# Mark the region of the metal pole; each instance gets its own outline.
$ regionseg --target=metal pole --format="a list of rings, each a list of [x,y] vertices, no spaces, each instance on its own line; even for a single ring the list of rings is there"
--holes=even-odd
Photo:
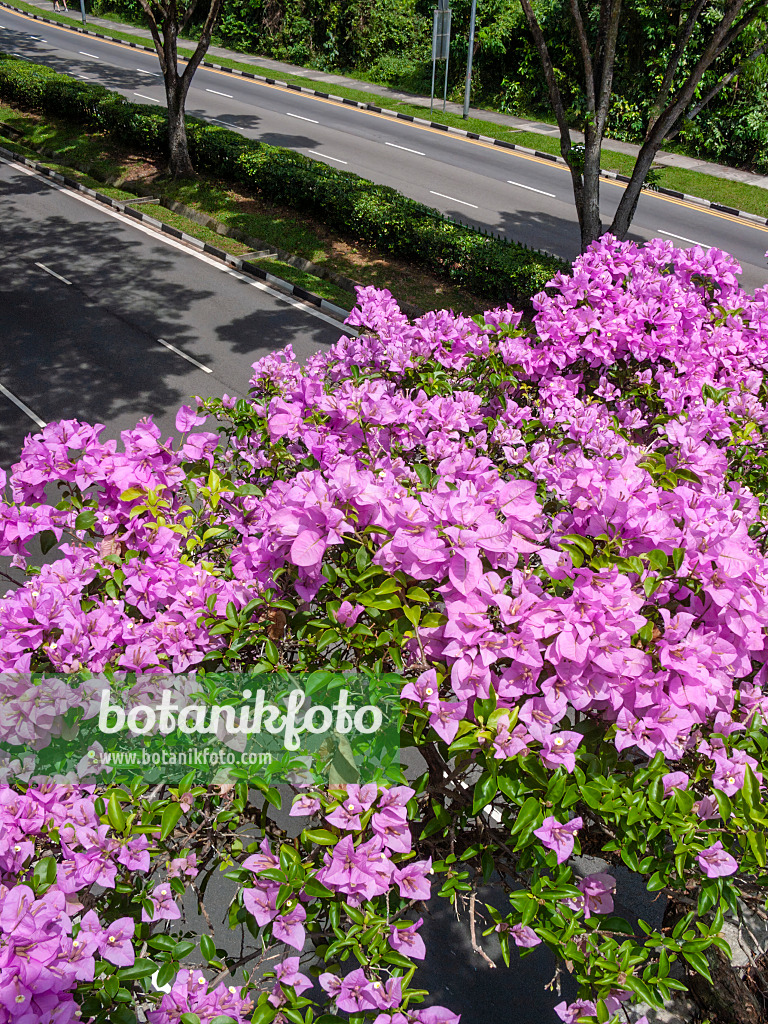
[[[472,66],[475,30],[476,10],[476,0],[472,0],[469,35],[469,44],[467,60],[467,65],[463,118],[467,119],[469,110]]]
[[[80,0],[80,5],[83,25],[87,24],[86,23],[85,0]]]
[[[444,88],[443,109],[444,113],[446,109],[447,89],[449,62],[450,30],[451,20],[451,12],[449,8],[446,12],[447,27],[446,25],[447,43],[448,43],[445,56],[445,73]]]
[[[436,56],[438,29],[438,12],[435,8],[433,15],[433,33],[432,56],[433,69],[432,72],[431,98],[430,105],[430,113],[432,115],[435,84],[436,64]]]

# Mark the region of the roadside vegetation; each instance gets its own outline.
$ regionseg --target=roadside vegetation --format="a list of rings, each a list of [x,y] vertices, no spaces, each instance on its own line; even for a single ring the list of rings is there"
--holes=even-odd
[[[432,0],[351,0],[343,5],[327,0],[229,0],[212,41],[231,48],[283,60],[322,71],[336,71],[422,95],[429,93],[431,81]],[[727,55],[727,66],[714,65],[704,78],[698,100],[704,99],[725,71],[729,76],[726,86],[689,119],[682,120],[675,147],[692,155],[768,171],[768,67],[760,22],[748,28],[742,42]],[[500,0],[486,0],[477,7],[477,28],[473,61],[473,103],[505,112],[553,120],[535,42],[520,6]],[[659,4],[627,4],[622,11],[608,132],[612,138],[641,143],[644,125],[688,7],[674,0]],[[569,0],[556,0],[536,10],[561,85],[570,126],[579,127],[587,109],[578,47],[574,43]],[[449,66],[449,98],[460,103],[463,97],[471,0],[452,0],[452,39]],[[714,0],[693,30],[681,72],[694,64],[705,44],[709,25],[723,15],[725,0]],[[110,14],[142,25],[140,0],[91,0],[90,8],[95,15]]]
[[[188,117],[186,128],[192,162],[198,172],[212,174],[272,205],[287,206],[303,219],[321,222],[328,230],[352,243],[364,243],[487,300],[527,302],[530,295],[539,291],[566,263],[539,251],[453,222],[439,212],[392,189],[310,159],[298,153],[245,138],[230,130]],[[144,155],[163,159],[168,151],[168,114],[162,109],[126,101],[124,97],[92,82],[84,82],[21,59],[6,57],[0,59],[0,96],[28,110],[63,116],[89,130],[95,130]]]
[[[449,308],[472,315],[488,306],[487,300],[454,286],[420,269],[369,247],[339,239],[320,222],[301,217],[288,208],[273,205],[210,175],[201,175],[192,181],[173,181],[160,160],[137,155],[104,133],[89,131],[62,118],[24,111],[0,102],[0,145],[35,160],[105,195],[127,202],[139,195],[151,194],[167,202],[178,202],[243,235],[290,252],[321,267],[364,285],[389,288],[406,305],[418,310]],[[252,260],[274,275],[310,291],[343,308],[352,309],[355,292],[277,259]],[[238,257],[254,247],[222,234],[162,206],[142,206],[143,212]]]
[[[437,106],[430,116],[429,106],[419,102],[417,95],[409,102],[334,83],[330,88],[334,96],[381,105],[384,109],[423,118],[551,154],[560,154],[560,139],[554,136],[510,128],[482,117],[463,118]],[[768,189],[682,168],[654,167],[654,180],[657,185],[768,218]],[[316,70],[345,70],[361,80],[421,93],[429,92],[429,79],[411,76],[397,77],[392,70],[403,67],[408,58],[389,56],[370,67],[328,68],[317,62]],[[472,102],[487,109],[552,121],[552,116],[545,106],[514,105],[504,99],[496,100],[478,85],[472,94]],[[286,51],[265,52],[267,37],[259,45],[248,43],[244,35],[241,39],[221,37],[221,29],[212,42],[236,49],[250,50],[315,68],[315,63],[304,61]],[[601,153],[601,169],[631,176],[635,157],[603,146]],[[127,23],[144,24],[139,15],[121,7],[119,11],[92,2],[88,7],[95,16],[115,21],[116,26]],[[209,55],[209,59],[222,66],[273,78],[276,72],[256,62]],[[665,143],[665,149],[738,164],[721,144],[716,151],[686,147],[678,140]],[[106,29],[89,22],[89,30],[127,42],[151,46],[151,37],[110,27]],[[309,77],[279,72],[278,82],[328,91],[328,86]],[[45,11],[45,17],[67,26],[81,25],[80,17]],[[762,150],[768,153],[768,132],[765,145],[761,141],[756,147],[750,169],[759,170],[763,167],[757,158]],[[608,137],[638,142],[617,128],[612,119],[609,123]],[[748,120],[759,121],[766,107],[762,95],[754,100],[758,105]],[[39,14],[40,8],[20,0],[13,0],[13,6],[22,11]],[[178,45],[179,58],[190,58],[194,49]],[[455,98],[461,100],[460,87],[455,85]],[[228,21],[226,12],[221,24],[226,28]],[[478,72],[475,63],[475,85]],[[617,111],[624,109],[619,102]]]

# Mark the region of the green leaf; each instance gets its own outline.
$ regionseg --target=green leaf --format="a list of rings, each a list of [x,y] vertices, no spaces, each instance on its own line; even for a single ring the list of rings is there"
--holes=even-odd
[[[138,980],[155,974],[157,970],[157,966],[153,961],[146,959],[138,959],[134,964],[128,967],[122,968],[117,972],[118,976],[121,980]]]
[[[251,1024],[271,1024],[277,1014],[277,1009],[266,1001],[259,1005],[251,1018]]]
[[[720,815],[724,823],[728,821],[732,815],[733,811],[732,803],[727,794],[715,788],[715,795]]]
[[[404,955],[398,952],[391,950],[386,953],[383,958],[387,962],[392,964],[395,966],[408,970],[414,966],[413,962]]]
[[[333,891],[327,888],[315,878],[308,879],[303,888],[307,895],[319,898],[326,898],[334,895]]]
[[[492,801],[498,790],[497,777],[489,772],[485,772],[474,786],[473,805],[472,813],[475,815]]]
[[[176,946],[176,942],[170,935],[160,934],[149,939],[147,945],[153,949],[166,952],[173,952]]]
[[[521,832],[538,820],[542,811],[541,802],[539,798],[531,796],[527,798],[522,806],[512,827],[510,834],[513,836]]]
[[[591,556],[594,551],[594,544],[589,538],[576,534],[569,534],[564,536],[562,539],[581,549],[586,555]]]
[[[162,815],[160,836],[161,840],[166,840],[175,827],[182,815],[182,808],[179,803],[175,802],[168,805],[164,810]]]
[[[48,856],[40,860],[35,864],[33,872],[33,887],[35,892],[39,892],[42,888],[46,888],[54,883],[57,877],[57,870],[56,861],[53,856]]]
[[[422,464],[416,464],[413,468],[418,477],[423,489],[428,490],[431,486],[433,474],[430,468]]]
[[[40,534],[39,541],[42,554],[45,555],[55,546],[57,542],[55,533],[51,530],[45,530]]]
[[[216,949],[214,940],[207,934],[202,934],[200,938],[200,949],[202,954],[206,961],[210,962],[212,960],[217,958]]]
[[[123,831],[126,823],[126,818],[116,792],[114,790],[110,795],[107,807],[107,816],[110,823],[116,831]]]
[[[743,786],[741,791],[743,800],[748,806],[752,810],[760,808],[760,785],[754,773],[749,765],[746,765]]]
[[[658,572],[666,570],[668,566],[668,556],[663,550],[656,548],[647,553],[646,557],[648,558],[651,568]]]
[[[90,510],[85,510],[78,514],[75,521],[75,529],[80,530],[89,530],[96,524],[96,511],[88,509]]]
[[[158,972],[156,980],[157,987],[161,988],[174,980],[179,970],[179,963],[176,961],[169,961],[162,966]]]
[[[695,971],[703,977],[711,984],[713,983],[707,961],[704,955],[699,952],[687,952],[683,949],[683,955],[686,960]]]
[[[304,829],[301,834],[302,840],[315,845],[327,846],[334,845],[338,842],[340,837],[329,831],[324,829]]]
[[[762,832],[757,834],[753,831],[748,831],[747,836],[748,842],[757,862],[761,868],[766,868],[766,845],[765,836]]]
[[[685,559],[685,550],[682,548],[674,548],[672,554],[673,564],[676,571],[679,571]]]

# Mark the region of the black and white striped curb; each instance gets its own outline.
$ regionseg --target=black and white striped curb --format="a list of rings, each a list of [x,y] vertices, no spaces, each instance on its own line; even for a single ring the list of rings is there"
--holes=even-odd
[[[314,96],[449,133],[567,166],[564,157],[509,142],[378,106],[369,102],[359,101],[251,72],[204,60],[200,66]],[[768,218],[757,215],[675,190],[659,186],[651,191],[763,225],[768,226]],[[70,26],[38,14],[32,14],[0,0],[0,6],[54,26],[68,28],[81,34],[93,36],[128,47],[156,54],[156,48],[114,37],[75,25]],[[601,176],[624,183],[631,181],[628,176],[615,172],[602,170]]]
[[[251,277],[261,280],[275,290],[312,305],[327,315],[341,323],[349,316],[350,310],[344,309],[309,291],[275,276],[242,258],[235,256],[133,208],[131,204],[134,200],[117,200],[92,189],[35,161],[0,146],[0,156],[28,167],[57,183],[87,196],[151,227],[225,262],[229,266]]]

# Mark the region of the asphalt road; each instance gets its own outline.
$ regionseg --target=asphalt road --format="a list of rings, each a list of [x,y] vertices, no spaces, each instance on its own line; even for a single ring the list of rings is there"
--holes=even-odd
[[[460,220],[500,231],[503,235],[572,259],[578,254],[579,242],[569,172],[551,162],[337,103],[201,67],[195,75],[187,103],[187,112],[233,128],[248,136],[303,152],[313,158],[391,186]],[[119,91],[137,102],[165,104],[165,94],[155,55],[40,23],[2,8],[0,12],[0,48]],[[663,236],[682,248],[696,243],[723,248],[738,258],[744,270],[743,283],[750,290],[768,283],[765,252],[768,247],[768,228],[667,197],[643,193],[630,237],[638,241]],[[620,198],[622,185],[605,180],[602,185],[601,211],[605,225],[609,224]]]
[[[18,166],[0,162],[0,254],[3,270],[0,285],[0,466],[6,468],[17,459],[24,437],[45,422],[72,417],[106,425],[104,437],[115,438],[143,416],[152,415],[166,437],[175,433],[175,411],[195,395],[246,395],[252,362],[290,342],[300,359],[332,344],[347,330],[323,314],[240,275],[215,260]]]

